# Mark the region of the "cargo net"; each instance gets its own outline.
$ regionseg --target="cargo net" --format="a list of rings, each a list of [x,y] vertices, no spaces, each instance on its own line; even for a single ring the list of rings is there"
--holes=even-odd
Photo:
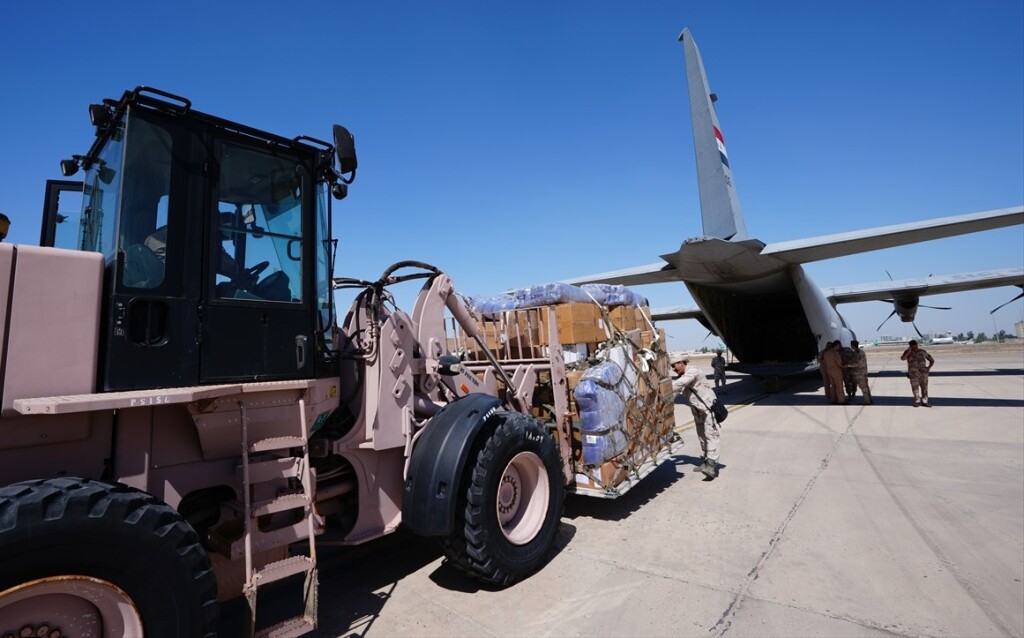
[[[615,493],[625,480],[639,479],[669,455],[677,436],[674,430],[674,407],[664,331],[655,328],[644,300],[635,295],[595,297],[584,287],[584,294],[560,285],[530,288],[532,296],[524,302],[522,293],[474,300],[481,340],[502,365],[532,364],[536,369],[538,381],[532,395],[532,415],[549,422],[553,430],[564,424],[572,453],[577,488]],[[459,352],[470,369],[487,360],[479,343],[467,337],[453,322],[449,338],[449,350]],[[560,374],[552,364],[553,348],[560,346],[566,382],[554,377]],[[554,392],[566,392],[566,413],[556,413]],[[499,381],[498,394],[506,392]]]
[[[622,330],[612,321],[608,308],[602,308],[609,330],[609,338],[599,346],[595,354],[575,365],[576,369],[567,374],[574,412],[573,425],[573,447],[577,468],[577,488],[598,488],[610,492],[617,491],[624,482],[640,479],[669,456],[673,444],[678,438],[674,430],[674,401],[663,332],[655,331],[651,323],[651,331]],[[648,321],[650,316],[641,313]]]

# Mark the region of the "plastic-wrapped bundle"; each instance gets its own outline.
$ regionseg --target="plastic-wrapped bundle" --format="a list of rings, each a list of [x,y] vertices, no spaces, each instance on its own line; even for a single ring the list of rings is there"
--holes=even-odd
[[[625,451],[628,444],[624,429],[625,423],[625,405],[623,397],[619,392],[624,376],[621,368],[614,362],[606,361],[585,371],[573,393],[579,409],[582,440],[582,462],[587,465],[599,464],[611,459]]]
[[[627,439],[623,430],[612,430],[603,434],[597,434],[583,433],[582,438],[582,462],[586,465],[597,465],[612,459],[625,451],[628,445]]]
[[[516,309],[516,300],[512,295],[504,294],[485,297],[472,298],[471,302],[474,309],[486,318],[488,318],[498,313]]]
[[[633,348],[629,345],[617,344],[609,349],[605,349],[598,353],[598,357],[604,359],[602,363],[590,369],[608,368],[618,370],[618,377],[609,374],[606,381],[609,387],[614,387],[620,396],[624,398],[632,396],[635,391],[638,376],[636,368],[632,364],[634,356]]]
[[[584,284],[582,287],[601,303],[606,306],[610,307],[619,306],[641,306],[645,304],[645,299],[640,295],[622,285],[608,284]]]
[[[511,293],[515,298],[518,308],[529,308],[562,303],[589,303],[593,300],[579,287],[569,284],[557,282],[532,286],[515,290]]]
[[[581,379],[574,392],[580,416],[581,430],[585,432],[602,432],[616,428],[621,427],[625,409],[625,405],[621,397],[613,390],[602,386],[591,379]]]
[[[623,378],[623,368],[621,363],[607,360],[599,364],[586,369],[579,379],[584,380],[592,380],[605,387],[611,389],[617,389]]]

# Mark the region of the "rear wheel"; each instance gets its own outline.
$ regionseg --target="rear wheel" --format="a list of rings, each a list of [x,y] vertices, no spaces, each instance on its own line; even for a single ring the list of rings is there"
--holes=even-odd
[[[62,478],[27,482],[0,488],[0,617],[0,636],[13,635],[52,636],[78,635],[92,637],[145,635],[149,637],[215,636],[218,611],[215,580],[208,557],[194,531],[176,511],[146,493],[127,487],[74,478]]]
[[[491,417],[500,422],[470,462],[465,481],[466,488],[458,507],[453,535],[441,542],[449,559],[462,570],[479,579],[499,585],[509,585],[539,568],[547,558],[559,526],[564,496],[560,457],[555,443],[544,426],[528,416],[516,413],[499,413]]]

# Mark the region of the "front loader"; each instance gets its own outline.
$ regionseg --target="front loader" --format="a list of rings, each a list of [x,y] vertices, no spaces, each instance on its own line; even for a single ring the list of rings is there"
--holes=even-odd
[[[567,490],[615,497],[669,456],[676,442],[662,401],[664,368],[656,331],[623,333],[610,322],[604,336],[651,356],[640,380],[655,425],[633,423],[637,444],[621,452],[614,481],[601,465],[580,463],[581,439],[554,305],[523,312],[526,319],[483,317],[440,269],[418,262],[398,262],[375,281],[333,278],[332,199],[343,199],[358,169],[353,136],[337,125],[332,143],[305,136],[286,138],[196,111],[188,99],[142,86],[89,108],[97,137],[88,152],[60,163],[66,178],[82,171],[84,180],[48,183],[40,246],[0,245],[0,635],[214,636],[220,601],[245,595],[252,634],[298,636],[317,627],[317,536],[356,545],[406,527],[419,534],[437,537],[452,564],[477,579],[508,586],[541,567],[552,547]],[[271,627],[257,621],[260,588],[282,580],[301,582],[302,612]],[[483,331],[498,324],[538,335],[538,342],[511,354]],[[394,305],[390,286],[419,278],[424,284],[409,315]],[[354,286],[359,292],[344,318],[336,319],[334,290]]]

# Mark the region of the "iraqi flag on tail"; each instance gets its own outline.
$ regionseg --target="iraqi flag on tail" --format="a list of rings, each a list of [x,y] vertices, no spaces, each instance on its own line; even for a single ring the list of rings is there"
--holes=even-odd
[[[724,165],[731,168],[728,159],[723,137],[719,129],[715,126],[713,128],[721,160]]]

